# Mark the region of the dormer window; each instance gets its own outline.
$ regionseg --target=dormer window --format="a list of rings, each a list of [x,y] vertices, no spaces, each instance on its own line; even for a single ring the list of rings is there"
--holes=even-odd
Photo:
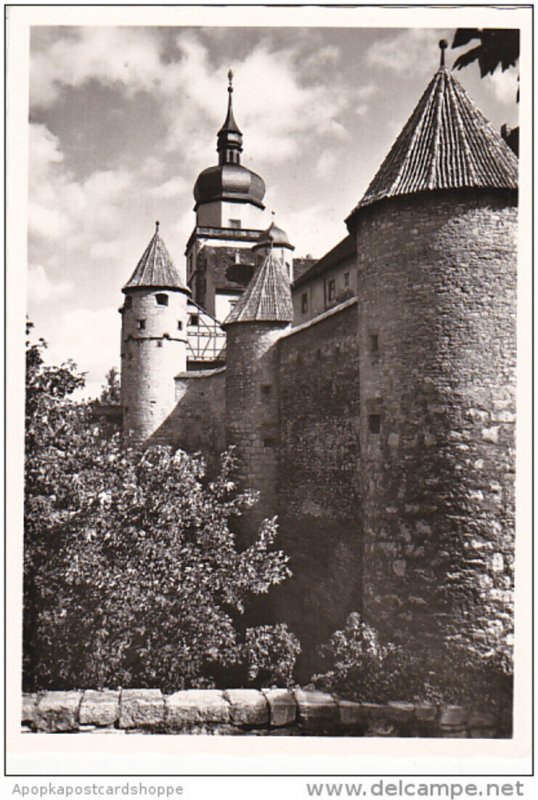
[[[156,295],[156,301],[158,305],[164,306],[168,306],[169,300],[169,298],[167,294],[166,294],[161,293]]]

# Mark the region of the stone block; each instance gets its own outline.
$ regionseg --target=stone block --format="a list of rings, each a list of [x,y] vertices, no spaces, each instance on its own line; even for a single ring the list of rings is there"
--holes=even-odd
[[[496,728],[471,728],[469,734],[470,738],[485,738],[483,739],[495,738],[497,734]]]
[[[63,732],[78,730],[78,714],[82,696],[82,692],[72,691],[50,691],[39,698],[35,712],[35,725],[38,731],[45,732]]]
[[[361,703],[347,700],[338,699],[337,701],[340,721],[345,727],[358,726],[364,724],[366,716]]]
[[[160,690],[154,689],[128,689],[122,691],[120,699],[120,707],[119,726],[124,729],[141,727],[144,728],[161,726],[164,721],[164,701]]]
[[[228,723],[230,716],[230,705],[224,698],[222,690],[198,690],[194,689],[179,691],[165,698],[165,718],[166,726],[175,729],[179,729],[203,723]]]
[[[468,712],[463,706],[450,705],[452,706],[446,706],[441,708],[439,723],[442,727],[459,727],[465,725],[468,717]]]
[[[299,689],[294,689],[294,696],[297,704],[298,718],[301,724],[308,728],[316,727],[318,725],[322,727],[327,724],[333,724],[339,720],[338,707],[333,697],[329,694],[319,691],[314,690],[310,691]]]
[[[412,720],[414,713],[414,705],[411,703],[395,701],[393,702],[389,702],[386,708],[386,712],[387,719],[399,722]]]
[[[269,707],[266,699],[262,692],[252,689],[225,690],[224,696],[230,704],[230,717],[233,724],[238,725],[266,725],[269,721]]]
[[[38,698],[37,694],[23,694],[22,700],[21,719],[22,724],[31,725],[35,724],[35,717]]]
[[[436,719],[438,710],[436,705],[430,704],[421,704],[419,705],[415,705],[415,711],[414,711],[416,719],[423,722],[432,722]]]
[[[297,710],[295,699],[291,691],[284,689],[264,689],[262,690],[269,707],[269,721],[271,726],[278,727],[289,725],[294,723],[296,718]]]
[[[112,725],[119,719],[119,691],[100,691],[88,690],[84,692],[79,717],[81,725],[88,725],[105,726]]]
[[[488,713],[477,711],[471,711],[468,721],[468,728],[495,728],[497,723],[495,715]]]

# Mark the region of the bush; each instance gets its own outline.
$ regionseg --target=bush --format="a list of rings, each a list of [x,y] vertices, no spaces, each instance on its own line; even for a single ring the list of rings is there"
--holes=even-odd
[[[359,702],[419,701],[465,705],[492,711],[511,706],[512,694],[511,664],[505,653],[480,654],[459,644],[443,642],[437,651],[427,650],[416,643],[410,643],[405,647],[391,643],[381,643],[375,630],[360,618],[359,613],[351,613],[348,618],[344,629],[334,633],[328,643],[319,649],[330,667],[326,672],[313,676],[312,681],[319,688]]]
[[[250,668],[288,678],[294,659],[294,644],[280,626],[240,634],[241,616],[250,596],[264,592],[290,575],[286,555],[273,547],[277,531],[275,520],[265,520],[247,548],[239,550],[233,528],[235,518],[251,508],[256,498],[252,492],[239,492],[233,478],[236,463],[232,452],[225,453],[217,479],[207,481],[203,459],[166,447],[152,447],[142,451],[122,449],[118,437],[103,437],[92,421],[90,408],[69,402],[68,394],[82,382],[71,364],[58,368],[43,365],[42,342],[27,349],[24,631],[24,680],[26,690],[119,686],[157,686],[165,690],[214,685],[214,673],[249,660]]]
[[[291,632],[284,623],[271,626],[267,625],[248,629],[245,638],[244,655],[248,670],[248,679],[257,685],[269,685],[288,686],[293,683],[293,671],[296,659],[301,651],[300,643],[296,636]]]

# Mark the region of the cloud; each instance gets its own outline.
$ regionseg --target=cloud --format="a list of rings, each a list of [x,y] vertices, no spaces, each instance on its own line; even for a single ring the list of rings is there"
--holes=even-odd
[[[158,31],[141,28],[87,28],[74,29],[55,42],[47,40],[32,56],[31,97],[33,108],[49,108],[60,98],[62,89],[80,87],[92,81],[121,92],[123,96],[132,97],[138,92],[151,93],[167,126],[166,147],[170,151],[184,150],[187,143],[191,163],[197,164],[207,157],[207,140],[199,135],[201,130],[217,130],[225,116],[225,79],[229,61],[215,64],[201,38],[190,30],[183,30],[175,39],[175,58],[165,57],[165,41]],[[319,48],[315,54],[305,50],[305,42],[279,48],[268,39],[260,41],[232,65],[236,74],[234,103],[239,124],[245,132],[245,148],[252,161],[281,162],[299,152],[314,129],[318,137],[343,138],[347,133],[340,117],[353,101],[349,93],[321,79],[325,65],[335,63],[341,54],[333,44]],[[364,106],[364,94],[358,105]]]
[[[44,267],[38,264],[34,266],[30,266],[28,273],[28,295],[30,300],[37,303],[42,303],[47,301],[54,297],[61,297],[70,294],[74,288],[72,282],[68,281],[53,282],[49,278]]]
[[[334,173],[334,170],[338,162],[338,155],[332,151],[324,151],[318,159],[316,166],[316,173],[323,178],[327,177]]]
[[[158,185],[153,187],[149,190],[149,194],[154,197],[161,199],[169,199],[175,197],[180,196],[191,189],[186,179],[180,176],[175,176]]]
[[[438,42],[440,38],[446,38],[443,31],[427,29],[414,28],[403,30],[393,35],[373,43],[365,52],[365,60],[368,65],[378,67],[391,72],[405,80],[410,73],[431,73],[438,62]]]
[[[484,78],[485,84],[489,90],[499,102],[507,104],[515,104],[518,88],[518,77],[519,73],[516,68],[511,68],[503,72],[499,69],[492,75]]]

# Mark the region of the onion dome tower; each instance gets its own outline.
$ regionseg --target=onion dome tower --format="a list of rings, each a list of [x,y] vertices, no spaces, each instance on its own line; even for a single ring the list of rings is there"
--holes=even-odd
[[[269,227],[260,234],[252,249],[256,255],[258,263],[262,262],[271,250],[273,259],[278,261],[285,270],[290,282],[292,279],[292,255],[295,248],[289,241],[286,232],[277,226],[272,221]]]
[[[150,437],[173,409],[175,404],[174,375],[186,369],[186,330],[188,289],[184,285],[164,243],[159,234],[159,223],[157,222],[154,234],[130,278],[123,288],[125,300],[120,312],[122,316],[121,365],[121,397],[124,436],[130,443],[141,444]]]
[[[258,267],[246,290],[230,313],[223,326],[227,334],[226,390],[226,432],[227,444],[236,446],[240,462],[240,476],[245,486],[260,491],[260,499],[250,520],[259,521],[267,516],[274,516],[277,505],[276,489],[279,433],[278,398],[278,364],[276,342],[294,318],[289,276],[270,250]]]
[[[442,63],[363,197],[346,221],[351,234],[357,237],[361,430],[360,483],[363,495],[365,593],[362,607],[366,619],[392,640],[415,637],[430,653],[442,653],[442,643],[463,644],[468,652],[508,648],[510,639],[514,516],[514,437],[516,338],[515,312],[516,306],[517,159],[444,64],[445,41],[440,43]]]
[[[233,87],[232,83],[233,75],[231,69],[228,74],[228,106],[226,118],[217,136],[218,165],[207,168],[199,175],[194,187],[195,209],[197,216],[197,225],[226,228],[230,219],[238,219],[242,223],[237,227],[250,228],[258,227],[264,207],[265,183],[261,177],[241,164],[243,136],[234,118],[232,103]]]

